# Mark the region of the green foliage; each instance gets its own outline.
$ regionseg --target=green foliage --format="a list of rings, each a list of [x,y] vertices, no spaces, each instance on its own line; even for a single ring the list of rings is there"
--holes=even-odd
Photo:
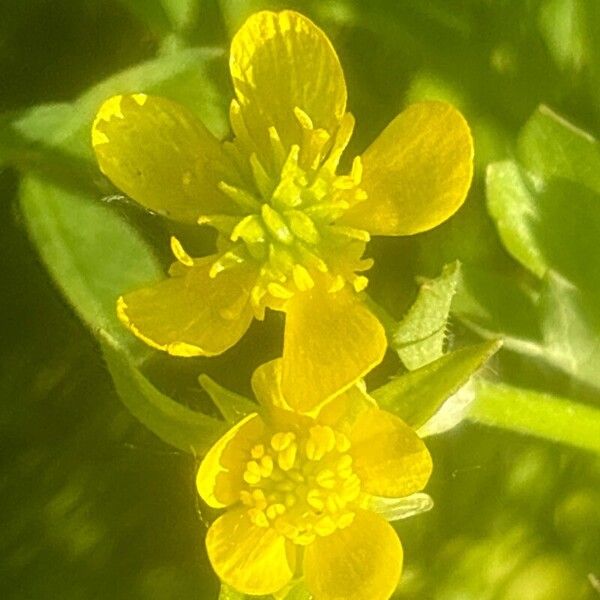
[[[198,380],[203,389],[207,392],[227,422],[231,425],[235,424],[253,412],[258,412],[260,407],[256,403],[241,395],[231,391],[220,385],[208,376],[204,374],[199,376]]]
[[[446,325],[448,318],[451,304],[456,288],[460,270],[460,263],[456,262],[445,266],[440,276],[436,279],[422,281],[416,300],[402,320],[395,327],[391,334],[392,338],[391,344],[406,367],[411,370],[417,369],[442,356],[446,333]]]
[[[417,369],[395,378],[383,386],[373,391],[372,395],[382,407],[399,415],[403,420],[416,429],[420,427],[438,411],[444,402],[464,385],[501,346],[500,342],[492,341],[463,348],[447,354]]]
[[[456,402],[469,409],[467,419],[450,434],[427,439],[436,465],[428,492],[435,500],[435,510],[397,524],[408,559],[397,599],[476,600],[587,600],[593,596],[600,537],[598,447],[600,301],[599,240],[600,162],[597,138],[600,124],[600,22],[597,0],[372,2],[304,0],[285,4],[277,0],[161,1],[123,0],[119,3],[63,1],[49,12],[41,0],[7,4],[0,29],[1,108],[12,110],[0,117],[0,173],[4,286],[0,302],[9,323],[0,352],[3,455],[1,585],[5,598],[41,597],[160,600],[215,599],[217,584],[202,550],[203,522],[216,516],[194,511],[193,462],[191,456],[167,451],[150,431],[180,449],[201,451],[226,425],[187,407],[202,399],[196,376],[218,364],[216,379],[248,395],[249,355],[273,324],[272,320],[249,332],[249,341],[221,358],[183,361],[160,356],[138,368],[149,352],[117,323],[113,300],[122,290],[159,277],[166,263],[156,257],[149,234],[124,211],[101,199],[115,192],[98,174],[89,145],[89,127],[98,106],[109,95],[132,91],[154,92],[186,103],[219,136],[227,134],[226,52],[230,37],[249,13],[262,8],[290,8],[306,12],[328,32],[339,52],[350,85],[349,106],[359,123],[352,149],[358,154],[409,100],[449,98],[465,112],[476,140],[476,174],[470,198],[456,217],[433,232],[379,244],[369,289],[386,293],[383,303],[394,315],[405,313],[401,326],[390,320],[387,332],[399,330],[400,359],[410,371],[377,390],[418,423],[442,407],[420,432],[432,432]],[[92,333],[102,332],[110,341],[103,349],[127,411],[120,409],[90,338],[69,314],[33,259],[15,212],[60,292]],[[252,406],[204,375],[200,383],[229,421]],[[479,343],[480,337],[505,341],[490,367],[468,379],[494,342]],[[96,70],[90,69],[89,37],[98,38]],[[90,88],[94,80],[144,58],[142,62]],[[11,168],[24,175],[17,200]],[[451,339],[445,339],[447,307],[452,311]],[[71,22],[82,10],[99,21]],[[129,411],[149,427],[149,432],[131,422]],[[454,280],[449,271],[457,258],[462,265]],[[219,50],[184,47],[190,40]],[[419,292],[413,282],[431,277]],[[260,352],[277,355],[270,342]],[[76,101],[64,100],[87,88]]]
[[[535,309],[541,335],[539,339],[507,340],[507,345],[516,349],[528,347],[530,351],[554,366],[586,384],[600,388],[600,355],[596,341],[600,323],[595,308],[600,300],[600,271],[589,266],[600,264],[600,253],[597,242],[600,232],[600,146],[596,140],[542,106],[526,124],[518,140],[520,164],[510,160],[490,165],[487,176],[488,206],[507,250],[524,266],[542,280]]]
[[[528,435],[533,435],[598,453],[600,453],[600,409],[574,402],[570,399],[558,397],[552,395],[481,380],[476,383],[476,399],[469,411],[469,418],[475,421],[486,425],[505,428]]]
[[[176,402],[158,390],[148,380],[124,355],[109,342],[104,342],[103,347],[103,355],[117,391],[128,410],[145,426],[165,442],[181,450],[192,453],[200,458],[227,429],[226,424],[208,416],[191,410]]]

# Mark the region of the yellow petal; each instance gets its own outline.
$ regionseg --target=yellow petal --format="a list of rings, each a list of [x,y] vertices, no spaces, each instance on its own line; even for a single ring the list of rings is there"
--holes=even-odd
[[[208,356],[220,354],[235,344],[246,331],[254,315],[248,300],[250,285],[255,274],[244,265],[223,271],[213,278],[208,275],[216,256],[194,261],[194,266],[177,268],[177,274],[154,285],[131,292],[118,299],[117,312],[120,319],[133,333],[151,346],[177,356]]]
[[[473,167],[473,143],[469,128],[463,116],[449,104],[438,102],[424,102],[411,105],[394,119],[362,156],[363,168],[363,178],[361,186],[368,194],[368,199],[355,205],[339,221],[363,229],[375,235],[409,235],[428,230],[443,222],[456,212],[465,200],[472,179]]]
[[[252,374],[251,383],[255,397],[262,406],[269,407],[273,406],[285,409],[289,408],[283,396],[281,389],[281,359],[275,359],[259,366]]]
[[[230,68],[237,97],[242,109],[242,113],[251,138],[264,144],[264,148],[270,147],[268,128],[274,126],[281,141],[289,148],[292,143],[300,143],[302,127],[300,121],[309,127],[309,122],[298,117],[304,113],[308,116],[314,128],[322,128],[331,133],[335,131],[345,110],[347,94],[343,73],[337,55],[326,35],[313,23],[301,14],[289,10],[277,13],[267,11],[259,12],[251,16],[234,36],[231,46]]]
[[[92,130],[92,142],[100,168],[116,187],[145,207],[177,220],[194,223],[203,214],[235,210],[231,202],[218,190],[217,183],[224,178],[231,182],[230,169],[219,142],[187,109],[169,100],[142,94],[111,96],[99,109]]]
[[[249,459],[251,447],[265,434],[265,426],[258,414],[254,413],[249,415],[235,425],[214,444],[201,462],[196,479],[198,493],[207,504],[215,508],[222,508],[238,501],[243,482],[243,472],[246,463]]]
[[[346,286],[336,293],[329,293],[320,285],[311,290],[296,294],[286,305],[286,319],[282,368],[282,392],[288,404],[294,409],[303,412],[310,411],[351,386],[382,360],[386,350],[386,337],[383,327],[357,295]]]
[[[393,528],[381,517],[372,512],[359,510],[356,514],[354,520],[350,526],[325,537],[317,537],[314,543],[306,548],[304,560],[304,574],[307,587],[314,597],[320,600],[388,600],[396,588],[399,581],[402,569],[403,553],[401,544]]]
[[[295,548],[272,528],[263,528],[253,524],[244,509],[228,511],[213,523],[207,534],[206,544],[210,561],[219,578],[228,585],[245,594],[260,595],[272,594],[284,587],[292,578],[295,567]]]
[[[363,491],[374,495],[389,497],[404,497],[423,489],[429,479],[432,469],[431,457],[425,445],[412,429],[399,418],[375,407],[361,413],[355,422],[350,437],[351,445],[351,453],[354,459],[354,469],[361,480]]]
[[[321,424],[328,425],[341,432],[345,433],[349,431],[362,411],[377,406],[375,400],[367,393],[363,382],[361,381],[346,390],[329,401],[320,409],[317,419]]]

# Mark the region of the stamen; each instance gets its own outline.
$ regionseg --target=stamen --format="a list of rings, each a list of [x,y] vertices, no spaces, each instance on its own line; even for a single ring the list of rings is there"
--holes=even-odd
[[[178,261],[182,264],[188,267],[193,267],[194,263],[193,259],[187,254],[179,240],[175,237],[171,235],[170,241],[171,249],[173,254]]]
[[[261,206],[261,216],[266,227],[276,240],[284,244],[289,245],[294,241],[294,237],[281,215],[266,203]]]
[[[253,195],[242,189],[228,184],[224,181],[220,181],[218,184],[218,188],[241,208],[247,210],[254,212],[260,209],[260,203]]]
[[[290,228],[294,235],[310,245],[314,245],[318,244],[321,238],[318,230],[313,221],[305,212],[298,210],[289,210],[284,213]]]
[[[252,153],[250,156],[250,164],[256,186],[263,199],[268,199],[271,197],[274,187],[273,183],[259,159],[256,153]]]

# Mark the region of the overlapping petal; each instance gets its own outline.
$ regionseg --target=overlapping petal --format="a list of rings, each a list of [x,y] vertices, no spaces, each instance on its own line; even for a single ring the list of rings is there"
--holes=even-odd
[[[365,152],[362,156],[363,168],[363,178],[361,186],[368,194],[368,199],[356,205],[347,212],[341,220],[349,225],[364,229],[375,235],[409,235],[428,230],[438,225],[455,213],[465,200],[472,179],[473,167],[473,142],[468,125],[462,115],[451,105],[440,102],[424,102],[411,105],[396,117]]]
[[[423,489],[431,475],[432,463],[431,457],[424,443],[409,426],[396,416],[376,408],[371,408],[360,413],[354,424],[350,437],[352,446],[351,451],[354,461],[354,468],[360,479],[364,491],[377,496],[394,497],[404,497]]]
[[[213,278],[209,273],[216,256],[194,261],[193,266],[182,266],[176,270],[177,275],[161,281],[151,286],[128,293],[119,299],[117,309],[119,318],[134,333],[151,346],[177,356],[208,356],[220,354],[235,344],[247,330],[253,317],[253,312],[248,300],[250,287],[256,274],[249,268],[240,267],[223,271]]]
[[[383,327],[358,296],[346,286],[337,292],[331,293],[319,286],[315,286],[312,290],[297,294],[286,304],[286,320],[282,368],[282,393],[290,407],[301,412],[309,412],[333,396],[348,388],[380,362],[385,354],[387,343]]]
[[[293,109],[299,108],[310,118],[313,126],[334,133],[345,110],[347,93],[342,69],[335,51],[325,34],[307,18],[298,13],[287,10],[277,13],[264,10],[251,16],[234,36],[231,46],[230,68],[236,93],[250,137],[256,142],[268,145],[268,128],[274,126],[286,146],[301,141],[301,128]]]
[[[246,458],[253,444],[264,434],[265,426],[262,420],[256,413],[252,413],[235,425],[215,443],[203,459],[197,474],[196,482],[199,495],[210,506],[214,508],[223,508],[238,501],[243,480],[242,476]]]
[[[359,510],[350,526],[325,537],[319,537],[306,549],[304,559],[304,573],[307,586],[314,597],[320,600],[386,600],[391,596],[399,581],[402,568],[403,553],[401,544],[393,528],[381,517],[372,512]]]
[[[98,111],[92,130],[92,143],[101,170],[118,188],[145,207],[177,220],[195,223],[201,214],[233,211],[236,207],[218,190],[217,183],[224,178],[235,181],[236,175],[230,166],[219,141],[184,107],[167,99],[140,94],[114,96],[105,101]]]
[[[272,528],[263,528],[253,524],[244,509],[238,509],[227,512],[214,522],[207,533],[206,542],[209,557],[214,568],[221,580],[242,593],[256,595],[271,594],[283,588],[292,578],[295,569],[296,555],[295,548]]]

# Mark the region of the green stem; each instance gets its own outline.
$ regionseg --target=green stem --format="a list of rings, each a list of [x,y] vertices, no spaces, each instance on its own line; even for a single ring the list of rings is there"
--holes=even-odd
[[[573,446],[582,449],[600,453],[600,410],[566,398],[482,380],[476,382],[476,398],[471,406],[467,419],[486,425],[510,430]]]

